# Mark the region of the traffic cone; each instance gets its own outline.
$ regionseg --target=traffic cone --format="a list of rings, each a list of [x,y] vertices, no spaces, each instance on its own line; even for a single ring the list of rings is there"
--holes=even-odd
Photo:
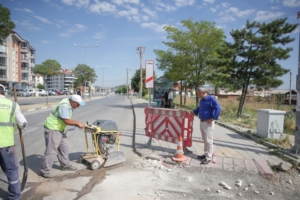
[[[171,158],[175,161],[182,162],[187,160],[187,159],[184,155],[182,141],[182,137],[180,134],[179,139],[177,149],[175,156]]]

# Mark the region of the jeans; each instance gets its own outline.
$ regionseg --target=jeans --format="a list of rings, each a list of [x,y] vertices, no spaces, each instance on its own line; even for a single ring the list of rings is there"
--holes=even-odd
[[[11,200],[15,200],[19,199],[21,192],[21,188],[19,179],[18,168],[18,162],[16,153],[15,148],[15,146],[9,146],[11,147],[6,147],[0,148],[0,164],[2,169],[8,180],[8,189],[9,199]]]

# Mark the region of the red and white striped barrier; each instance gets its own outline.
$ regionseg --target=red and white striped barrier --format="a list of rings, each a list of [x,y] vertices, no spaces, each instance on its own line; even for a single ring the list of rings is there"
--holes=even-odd
[[[183,141],[183,146],[190,147],[192,146],[192,139],[193,125],[194,115],[189,112],[176,110],[172,109],[156,108],[145,108],[144,111],[146,118],[145,117],[146,126],[145,130],[146,132],[146,136],[151,137],[149,138],[154,138],[168,142],[178,144],[178,139],[181,134]]]

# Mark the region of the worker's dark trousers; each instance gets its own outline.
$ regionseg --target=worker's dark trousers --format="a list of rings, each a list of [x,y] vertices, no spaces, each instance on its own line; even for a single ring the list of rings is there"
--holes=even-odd
[[[54,130],[51,130],[45,127],[44,128],[44,132],[46,147],[46,151],[45,149],[43,164],[41,169],[41,173],[45,174],[50,172],[51,169],[55,159],[58,158],[61,167],[67,167],[70,165],[68,157],[69,152],[68,148],[67,139],[66,133]]]
[[[18,163],[17,156],[15,150],[15,146],[10,146],[12,147],[6,147],[0,148],[0,161],[1,167],[3,171],[7,177],[9,186],[8,187],[9,199],[12,200],[18,200],[20,196],[21,192],[19,177],[18,172]]]

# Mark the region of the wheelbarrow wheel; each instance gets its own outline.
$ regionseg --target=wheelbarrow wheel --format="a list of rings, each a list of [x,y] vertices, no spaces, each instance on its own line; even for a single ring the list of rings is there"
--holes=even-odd
[[[92,161],[91,165],[91,169],[94,170],[96,170],[100,168],[100,162],[97,160],[93,160],[95,161]]]

